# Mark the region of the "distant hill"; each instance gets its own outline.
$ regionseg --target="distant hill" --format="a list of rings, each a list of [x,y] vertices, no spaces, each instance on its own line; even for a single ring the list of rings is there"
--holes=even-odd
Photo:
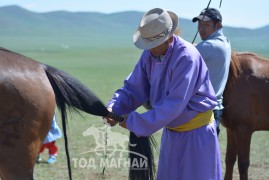
[[[18,46],[22,43],[28,46],[32,43],[37,43],[40,41],[50,44],[57,42],[60,43],[71,43],[79,48],[86,43],[95,46],[121,46],[132,47],[132,35],[139,22],[143,12],[132,11],[107,14],[92,12],[76,12],[58,11],[43,13],[38,13],[29,11],[17,6],[6,6],[4,7],[0,7],[0,44],[5,47],[5,44],[9,46]],[[224,33],[231,41],[234,49],[240,51],[251,51],[262,54],[269,54],[269,25],[264,27],[256,29],[237,28],[224,26]],[[197,24],[191,22],[191,20],[185,19],[179,19],[179,25],[183,38],[189,41],[192,41],[197,30]],[[200,41],[199,35],[196,42]]]

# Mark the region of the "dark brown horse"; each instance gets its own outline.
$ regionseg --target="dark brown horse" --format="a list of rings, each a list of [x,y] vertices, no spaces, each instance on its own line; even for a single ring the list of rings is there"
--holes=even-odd
[[[98,116],[110,117],[118,121],[122,121],[122,118],[108,111],[102,102],[86,87],[77,80],[66,73],[53,67],[46,65],[14,52],[0,48],[0,179],[5,180],[24,180],[33,179],[33,170],[40,147],[49,130],[55,110],[55,103],[60,110],[62,117],[63,130],[69,175],[70,179],[72,178],[68,148],[66,130],[66,108],[71,109],[80,110]],[[136,173],[130,173],[131,178],[142,177],[142,179],[153,177],[153,171],[149,166],[149,171],[143,171],[141,176]],[[146,151],[150,167],[152,165],[150,146]],[[138,140],[142,148],[144,141],[134,138],[134,140]],[[148,138],[143,139],[148,143]]]
[[[227,129],[227,141],[226,160],[225,158],[226,165],[225,180],[232,180],[233,168],[236,160],[238,157],[238,167],[240,175],[240,180],[248,180],[248,169],[250,162],[249,160],[251,137],[254,131],[265,130],[269,130],[269,61],[252,53],[233,53],[232,56],[228,81],[224,93],[224,106],[225,108],[223,114],[222,123]]]

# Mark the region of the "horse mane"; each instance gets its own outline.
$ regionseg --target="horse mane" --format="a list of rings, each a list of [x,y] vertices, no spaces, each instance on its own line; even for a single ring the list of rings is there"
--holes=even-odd
[[[231,88],[235,81],[239,76],[241,68],[239,61],[238,54],[240,53],[233,51],[232,50],[231,56],[231,60],[229,69],[229,73],[227,82],[225,90],[226,89],[227,89]]]

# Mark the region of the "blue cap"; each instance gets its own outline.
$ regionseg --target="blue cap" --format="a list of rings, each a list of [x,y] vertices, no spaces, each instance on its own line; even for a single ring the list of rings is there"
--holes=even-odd
[[[192,21],[192,22],[196,22],[198,20],[207,21],[211,20],[215,21],[219,21],[222,22],[222,17],[220,13],[217,9],[213,8],[205,8],[200,14],[199,16],[193,18]]]

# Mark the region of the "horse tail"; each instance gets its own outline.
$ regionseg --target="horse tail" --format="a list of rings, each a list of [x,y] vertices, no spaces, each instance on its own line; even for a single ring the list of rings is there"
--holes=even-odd
[[[107,117],[114,119],[115,121],[122,122],[124,118],[108,111],[107,109],[100,99],[89,89],[85,86],[78,80],[63,71],[48,65],[42,64],[43,67],[50,82],[55,94],[56,102],[57,106],[60,110],[62,118],[62,124],[65,143],[65,148],[67,159],[69,178],[72,179],[71,166],[69,153],[68,148],[68,140],[66,130],[67,114],[67,110],[80,110],[93,115]],[[143,137],[137,138],[132,132],[130,135],[130,144],[138,144],[134,151],[143,155],[148,159],[148,169],[143,171],[136,171],[130,170],[129,176],[131,180],[146,179],[153,180],[155,171],[154,160],[152,152],[152,146],[157,147],[155,141],[152,137]],[[133,147],[130,147],[130,150],[133,150]],[[134,158],[131,154],[131,158]]]
[[[153,136],[154,135],[151,135],[147,137],[138,137],[132,132],[130,132],[129,154],[131,165],[129,169],[129,179],[132,180],[139,180],[143,179],[144,180],[154,180],[156,172],[154,159],[153,148],[157,149],[157,144]],[[147,167],[139,167],[137,168],[131,166],[142,161],[138,160],[143,157],[143,156],[147,158]],[[132,145],[136,144],[136,146]]]
[[[70,158],[68,148],[68,140],[66,130],[67,114],[67,110],[74,110],[78,112],[77,108],[78,109],[91,114],[99,116],[103,116],[105,117],[111,115],[111,114],[97,96],[89,89],[77,80],[66,73],[65,72],[55,68],[48,65],[42,64],[43,67],[50,82],[55,94],[56,102],[57,106],[60,110],[62,118],[62,125],[64,137],[65,144],[65,148],[67,159],[69,178],[72,179],[72,176],[70,162]]]

